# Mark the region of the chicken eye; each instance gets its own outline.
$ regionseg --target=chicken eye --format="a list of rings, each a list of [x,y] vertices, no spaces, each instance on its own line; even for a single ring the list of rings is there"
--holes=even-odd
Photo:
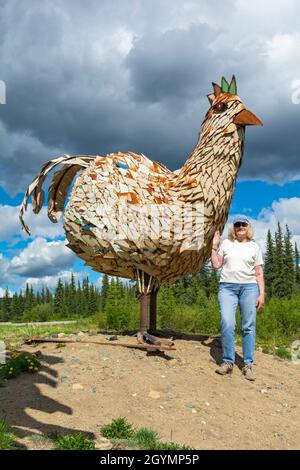
[[[217,112],[223,112],[227,109],[227,105],[223,102],[221,102],[217,103],[214,107],[214,110]]]

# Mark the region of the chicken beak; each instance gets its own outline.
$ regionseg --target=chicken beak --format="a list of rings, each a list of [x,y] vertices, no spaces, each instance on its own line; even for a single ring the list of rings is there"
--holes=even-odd
[[[233,122],[234,124],[242,126],[253,125],[263,125],[262,121],[255,116],[252,112],[246,109],[245,109],[240,112],[234,117]]]

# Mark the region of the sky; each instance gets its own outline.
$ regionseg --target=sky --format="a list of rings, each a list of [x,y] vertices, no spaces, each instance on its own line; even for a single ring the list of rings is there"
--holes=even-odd
[[[247,214],[253,224],[255,237],[264,252],[266,234],[269,227],[274,234],[278,220],[282,225],[288,224],[295,242],[300,246],[300,61],[300,2],[296,0],[194,0],[88,0],[84,2],[77,0],[0,0],[0,221],[0,297],[6,287],[13,293],[31,282],[38,290],[44,283],[53,288],[59,277],[67,281],[73,271],[79,280],[87,275],[100,286],[102,277],[88,268],[66,247],[62,224],[51,224],[44,210],[37,216],[29,209],[25,220],[32,230],[31,238],[21,232],[18,217],[18,209],[26,189],[46,161],[64,154],[106,154],[110,152],[131,150],[163,163],[173,170],[181,167],[196,143],[200,126],[209,107],[206,95],[212,91],[211,81],[219,82],[223,75],[230,80],[233,73],[237,76],[238,92],[245,105],[263,121],[264,127],[247,128],[243,163],[239,172],[227,226],[237,212]]]

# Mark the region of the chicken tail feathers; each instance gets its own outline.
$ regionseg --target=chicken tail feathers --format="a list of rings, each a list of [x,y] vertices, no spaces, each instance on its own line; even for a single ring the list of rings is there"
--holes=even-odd
[[[31,234],[29,229],[24,220],[24,213],[26,212],[30,195],[32,198],[32,207],[35,214],[39,214],[44,202],[44,191],[42,188],[44,182],[49,172],[58,165],[63,164],[65,167],[54,173],[48,192],[48,216],[51,221],[55,223],[60,219],[64,208],[64,205],[69,189],[76,174],[81,168],[87,168],[95,157],[87,155],[85,156],[74,156],[64,155],[64,156],[53,159],[44,164],[39,174],[27,188],[23,201],[20,207],[19,218],[22,229],[29,235]]]

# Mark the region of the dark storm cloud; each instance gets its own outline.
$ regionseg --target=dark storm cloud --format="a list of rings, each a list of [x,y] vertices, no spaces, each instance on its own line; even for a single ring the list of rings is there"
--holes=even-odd
[[[1,78],[7,85],[7,104],[0,107],[0,163],[2,171],[0,184],[12,193],[24,190],[43,162],[62,153],[94,153],[105,154],[112,151],[131,150],[144,153],[154,160],[162,161],[173,169],[181,166],[196,142],[199,128],[209,104],[205,96],[211,89],[211,81],[218,81],[223,73],[230,78],[233,72],[237,74],[240,95],[250,109],[263,119],[265,127],[248,130],[245,157],[240,176],[244,178],[258,178],[268,180],[290,179],[300,174],[298,154],[299,144],[298,126],[300,106],[292,105],[290,83],[298,70],[289,58],[290,41],[298,42],[296,36],[276,41],[278,17],[269,18],[267,33],[253,34],[252,15],[240,8],[241,2],[224,2],[217,8],[216,2],[178,2],[132,2],[130,12],[124,2],[89,2],[88,7],[81,2],[56,1],[48,2],[27,1],[21,2],[1,2],[0,36]],[[290,16],[295,35],[294,13],[291,9]],[[224,20],[230,11],[231,26]],[[285,66],[283,74],[279,74],[282,62]],[[247,20],[251,26],[247,30]],[[270,24],[274,20],[274,29]]]
[[[216,32],[207,25],[194,25],[188,30],[174,30],[155,37],[145,37],[135,42],[125,62],[131,73],[131,95],[135,101],[148,102],[158,102],[162,103],[169,100],[180,101],[180,105],[184,106],[192,99],[199,98],[199,91],[211,82],[211,77],[215,74],[216,62],[209,47],[215,38]]]

